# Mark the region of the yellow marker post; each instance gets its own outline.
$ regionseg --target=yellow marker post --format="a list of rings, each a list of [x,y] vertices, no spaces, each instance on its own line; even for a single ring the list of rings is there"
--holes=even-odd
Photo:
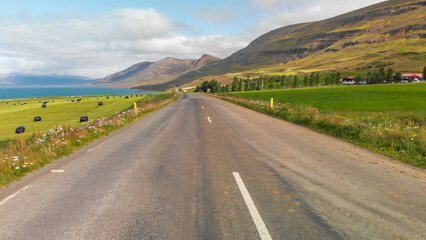
[[[138,115],[138,112],[137,105],[138,104],[134,103],[134,110],[136,115]]]
[[[270,103],[270,108],[273,109],[273,98],[271,98]]]

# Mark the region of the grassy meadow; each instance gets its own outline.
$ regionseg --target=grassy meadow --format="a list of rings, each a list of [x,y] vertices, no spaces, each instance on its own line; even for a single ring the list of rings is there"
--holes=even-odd
[[[398,111],[422,111],[426,110],[426,84],[393,84],[391,85],[360,85],[333,87],[329,87],[297,89],[262,91],[244,92],[238,92],[232,93],[243,97],[264,100],[269,100],[273,97],[275,102],[313,106],[321,112],[375,112]]]
[[[426,84],[420,83],[418,84],[400,84],[328,87],[278,90],[250,92],[236,92],[224,94],[218,97],[233,103],[316,130],[342,139],[347,141],[370,149],[374,151],[419,167],[426,168]],[[274,98],[274,108],[269,108],[270,98]]]
[[[79,120],[81,116],[88,115],[89,121],[110,116],[120,112],[130,107],[142,98],[140,94],[139,97],[129,95],[127,100],[124,96],[112,96],[108,99],[104,96],[81,96],[82,101],[76,102],[80,97],[71,98],[59,97],[51,97],[39,98],[28,100],[0,100],[0,140],[3,144],[9,140],[15,140],[22,136],[26,138],[32,135],[33,131],[40,132],[44,132],[61,125],[68,124],[73,127],[81,126]],[[15,128],[20,125],[26,126],[25,134],[15,134]],[[39,122],[34,122],[34,116],[40,116],[43,120]],[[42,108],[42,102],[49,101],[46,108]],[[104,106],[98,106],[98,102],[103,102]],[[70,101],[75,99],[75,103]]]

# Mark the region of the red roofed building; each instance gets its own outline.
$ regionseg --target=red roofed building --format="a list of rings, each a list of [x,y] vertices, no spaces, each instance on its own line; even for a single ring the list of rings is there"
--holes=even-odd
[[[409,73],[411,74],[402,74],[402,80],[405,81],[411,82],[415,80],[423,80],[423,74],[415,74]]]
[[[356,77],[351,76],[348,76],[344,77],[344,78],[340,80],[342,84],[344,84],[351,85],[356,84],[355,79]]]

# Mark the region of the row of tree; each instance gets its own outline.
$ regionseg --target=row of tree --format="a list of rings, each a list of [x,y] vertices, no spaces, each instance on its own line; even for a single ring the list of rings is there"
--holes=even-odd
[[[324,81],[321,81],[319,72],[313,72],[310,74],[304,75],[299,77],[298,75],[266,76],[262,76],[255,78],[239,78],[235,76],[231,84],[221,84],[214,79],[209,82],[205,81],[200,85],[196,87],[196,92],[213,92],[211,93],[222,92],[249,91],[255,91],[282,88],[296,88],[302,86],[306,87],[313,86],[319,86],[320,84],[327,85],[337,85],[341,84],[341,72],[329,73],[322,77]],[[402,78],[402,73],[397,71],[395,75],[393,68],[386,68],[382,67],[376,72],[369,72],[365,75],[356,75],[354,82],[362,84],[377,84],[393,82],[401,82]],[[424,67],[423,73],[425,76],[426,67]]]

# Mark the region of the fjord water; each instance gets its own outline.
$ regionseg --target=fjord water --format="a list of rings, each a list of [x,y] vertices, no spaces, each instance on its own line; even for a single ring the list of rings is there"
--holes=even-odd
[[[31,97],[54,96],[64,96],[97,95],[103,95],[108,94],[113,95],[128,94],[132,94],[141,93],[137,89],[123,88],[114,87],[98,86],[72,85],[36,85],[32,86],[0,86],[0,99],[24,98]]]

